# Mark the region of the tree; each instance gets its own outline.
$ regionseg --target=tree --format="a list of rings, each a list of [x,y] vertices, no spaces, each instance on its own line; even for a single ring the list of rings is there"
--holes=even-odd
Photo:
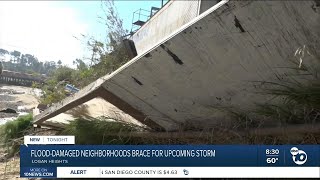
[[[119,16],[113,0],[102,1],[101,5],[104,12],[104,17],[99,17],[107,27],[107,42],[104,43],[95,39],[94,37],[83,35],[82,43],[85,43],[91,52],[88,65],[83,61],[87,59],[77,59],[72,62],[76,66],[76,70],[62,65],[62,61],[58,61],[58,68],[51,72],[48,79],[42,89],[46,95],[42,100],[43,103],[49,104],[60,101],[66,96],[62,86],[66,83],[70,83],[80,88],[85,86],[99,78],[115,70],[125,63],[130,60],[126,52],[122,42],[128,31],[124,29],[122,20]]]
[[[37,62],[37,60],[33,55],[29,54],[25,54],[25,58],[26,56],[28,66],[32,66],[33,65],[36,60]]]
[[[48,61],[43,62],[39,61],[34,55],[28,54],[23,54],[19,51],[15,50],[11,52],[8,51],[4,49],[0,49],[0,56],[9,55],[11,56],[9,61],[3,61],[2,63],[4,67],[6,67],[7,70],[20,72],[24,73],[35,74],[47,74],[55,69],[56,69],[56,64],[54,61],[46,62]]]
[[[104,17],[99,17],[102,21],[107,27],[107,32],[108,36],[106,44],[103,47],[105,51],[99,51],[99,63],[91,66],[95,69],[97,77],[102,76],[115,70],[128,61],[129,59],[122,42],[123,42],[124,37],[128,32],[123,26],[123,20],[119,16],[113,0],[102,1],[101,7],[104,13]],[[96,49],[92,48],[94,53]],[[100,45],[97,47],[101,47],[101,43]]]
[[[71,80],[72,74],[74,70],[66,66],[63,66],[57,69],[53,72],[53,77],[57,82],[64,81],[73,81]]]
[[[23,54],[21,56],[20,62],[20,66],[23,67],[27,66],[28,62],[28,61],[27,57]]]
[[[96,62],[100,62],[99,61],[100,56],[98,56],[102,54],[106,51],[104,49],[104,45],[103,43],[96,40],[92,38],[90,38],[88,42],[87,43],[87,44],[90,48],[91,52],[92,50],[92,55],[90,61],[91,61],[90,65],[93,66],[91,65],[98,63]]]
[[[84,60],[78,59],[77,59],[73,61],[73,64],[76,65],[77,69],[77,70],[82,71],[86,70],[87,69],[88,69],[87,65],[82,61]]]
[[[107,31],[109,35],[109,45],[112,46],[114,45],[114,42],[118,43],[122,41],[124,37],[128,32],[123,26],[123,20],[121,19],[114,3],[114,0],[105,0],[107,1],[102,1],[102,7],[101,5],[105,17],[99,17],[107,27]]]
[[[57,63],[59,67],[62,65],[62,61],[60,60],[59,59]]]
[[[10,53],[6,50],[4,49],[3,49],[0,48],[0,55],[5,55]]]
[[[21,52],[14,50],[14,51],[10,53],[13,57],[13,61],[16,63],[19,63],[20,59]]]

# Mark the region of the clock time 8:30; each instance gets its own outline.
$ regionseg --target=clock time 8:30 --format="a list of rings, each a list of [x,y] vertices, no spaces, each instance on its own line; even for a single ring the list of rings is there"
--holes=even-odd
[[[279,149],[266,149],[265,154],[268,155],[278,155],[280,153]]]

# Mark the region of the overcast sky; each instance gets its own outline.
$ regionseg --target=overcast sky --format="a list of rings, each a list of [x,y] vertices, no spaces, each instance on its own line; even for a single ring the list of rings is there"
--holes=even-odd
[[[35,55],[42,61],[55,61],[62,60],[63,64],[72,65],[72,61],[78,58],[82,58],[88,55],[86,46],[80,41],[75,38],[83,34],[93,36],[97,39],[104,41],[106,36],[106,27],[101,23],[97,17],[102,15],[101,5],[101,1],[0,1],[0,47],[10,51],[15,50]],[[149,10],[152,6],[161,7],[161,0],[143,1],[129,1],[117,0],[115,3],[121,18],[124,20],[124,26],[129,30],[131,29],[132,13],[137,9],[141,8]]]

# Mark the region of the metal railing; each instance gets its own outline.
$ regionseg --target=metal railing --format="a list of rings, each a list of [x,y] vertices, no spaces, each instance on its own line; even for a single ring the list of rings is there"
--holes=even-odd
[[[149,20],[150,18],[151,11],[150,11],[143,9],[139,8],[141,9],[136,10],[133,14],[132,23],[131,33],[134,33],[135,32]]]
[[[130,35],[132,35],[137,31],[153,16],[164,6],[171,0],[162,0],[161,3],[161,8],[153,7],[152,6],[150,11],[149,11],[141,8],[137,10],[133,13],[132,23],[132,27],[130,33]]]

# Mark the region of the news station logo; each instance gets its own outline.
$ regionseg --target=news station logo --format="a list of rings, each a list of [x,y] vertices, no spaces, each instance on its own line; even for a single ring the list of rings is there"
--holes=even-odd
[[[185,169],[183,170],[184,174],[185,175],[189,175],[189,171]]]
[[[292,155],[293,162],[298,165],[302,165],[306,163],[307,159],[307,154],[304,152],[306,151],[300,150],[296,147],[292,147],[290,151],[290,152]]]

